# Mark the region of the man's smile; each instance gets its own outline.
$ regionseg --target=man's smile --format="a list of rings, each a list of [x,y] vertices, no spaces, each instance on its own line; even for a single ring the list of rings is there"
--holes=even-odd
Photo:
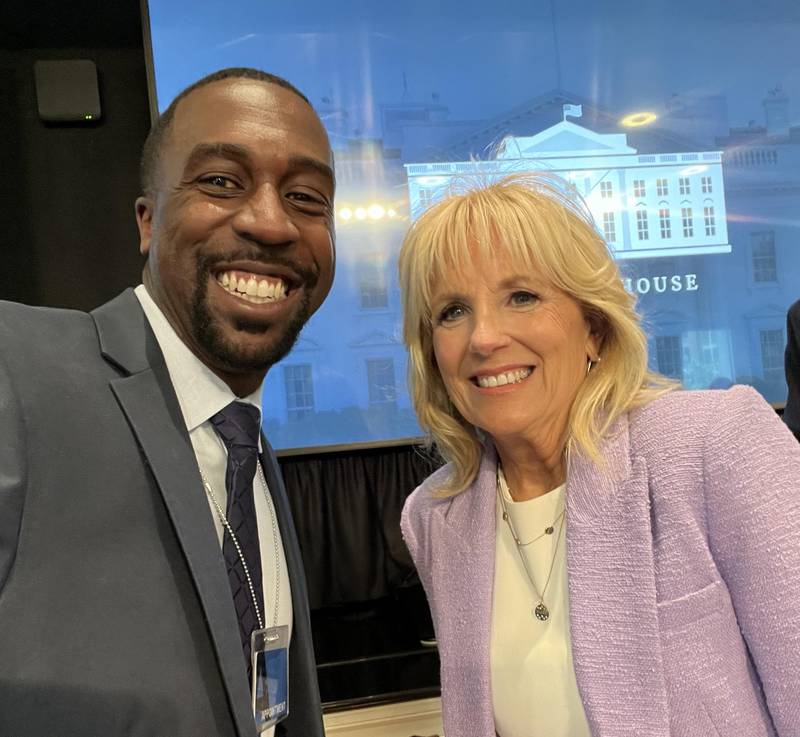
[[[245,301],[257,304],[264,304],[270,302],[279,302],[286,299],[291,287],[283,278],[275,276],[267,276],[239,270],[217,272],[216,279],[218,284],[231,294]]]

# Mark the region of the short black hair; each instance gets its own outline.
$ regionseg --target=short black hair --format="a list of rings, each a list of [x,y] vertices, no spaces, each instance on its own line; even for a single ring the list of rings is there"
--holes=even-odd
[[[155,121],[145,141],[140,162],[141,189],[145,195],[152,196],[155,191],[155,180],[163,143],[173,120],[176,108],[179,102],[197,89],[218,81],[234,78],[255,80],[282,87],[292,92],[311,106],[307,97],[288,81],[278,76],[258,69],[246,67],[231,67],[214,72],[193,83],[178,94],[163,113]]]

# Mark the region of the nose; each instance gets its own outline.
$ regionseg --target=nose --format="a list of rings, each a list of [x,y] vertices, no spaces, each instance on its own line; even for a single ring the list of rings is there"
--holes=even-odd
[[[475,314],[470,339],[470,350],[477,355],[486,357],[509,344],[510,340],[509,336],[498,316],[491,312]]]
[[[298,228],[287,211],[287,205],[279,191],[269,183],[265,183],[252,192],[235,214],[232,223],[234,230],[243,238],[264,246],[274,247],[291,245],[299,236]]]

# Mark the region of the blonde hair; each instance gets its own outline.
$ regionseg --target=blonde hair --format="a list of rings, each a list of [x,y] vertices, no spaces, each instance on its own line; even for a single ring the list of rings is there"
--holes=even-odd
[[[543,174],[513,174],[494,182],[466,180],[451,187],[451,196],[428,209],[413,225],[404,240],[398,261],[404,313],[403,337],[409,352],[409,387],[419,422],[442,457],[452,464],[452,474],[440,490],[441,494],[458,494],[472,482],[478,470],[482,448],[479,431],[462,417],[448,396],[433,354],[432,286],[468,262],[476,247],[480,256],[504,252],[515,263],[534,268],[556,287],[577,300],[593,333],[599,337],[601,359],[581,384],[568,416],[569,443],[599,463],[599,445],[616,419],[622,414],[676,387],[677,383],[650,371],[647,366],[647,341],[635,309],[635,298],[626,291],[616,264],[583,202],[565,181],[553,175]]]

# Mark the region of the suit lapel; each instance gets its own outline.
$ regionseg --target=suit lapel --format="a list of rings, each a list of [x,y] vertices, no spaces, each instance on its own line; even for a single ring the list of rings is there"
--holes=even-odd
[[[263,452],[261,462],[270,495],[273,501],[285,556],[292,598],[293,618],[293,629],[290,647],[289,688],[290,702],[290,716],[276,729],[276,735],[286,733],[305,735],[309,737],[321,736],[323,732],[321,712],[308,707],[320,703],[316,666],[313,656],[312,639],[305,574],[300,549],[295,530],[289,502],[275,455],[266,438],[262,435]],[[292,710],[291,702],[297,706]]]
[[[252,734],[255,730],[249,699],[249,689],[243,675],[241,646],[234,611],[230,604],[230,588],[193,450],[163,357],[133,291],[128,291],[93,313],[103,355],[128,375],[111,380],[111,388],[126,417],[159,488],[187,562],[206,618],[238,731],[242,735]]]
[[[669,737],[668,705],[661,653],[656,596],[647,466],[643,458],[631,460],[627,419],[621,419],[600,453],[606,463],[604,472],[588,459],[576,455],[570,464],[567,495],[567,545],[572,643],[577,681],[592,732],[603,737],[630,734],[632,724],[637,732],[652,737]]]
[[[441,612],[437,618],[437,636],[440,648],[447,651],[447,659],[443,658],[442,684],[449,697],[443,704],[445,710],[450,709],[446,721],[463,734],[494,734],[490,680],[490,642],[495,552],[495,511],[496,459],[493,447],[489,447],[485,453],[475,482],[450,502],[436,507],[432,521],[431,535],[441,539],[440,549],[447,554],[432,557],[432,573],[438,589],[436,607]]]

